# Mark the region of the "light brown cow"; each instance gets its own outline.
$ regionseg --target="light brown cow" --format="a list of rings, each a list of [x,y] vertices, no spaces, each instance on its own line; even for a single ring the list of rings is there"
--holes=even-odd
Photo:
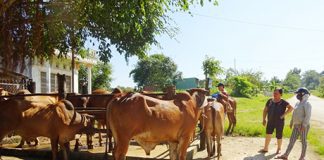
[[[218,98],[217,96],[217,101],[223,104],[225,112],[225,113],[227,116],[229,121],[229,125],[226,131],[226,135],[232,134],[236,125],[237,121],[236,117],[237,105],[236,101],[232,97],[224,96],[221,94],[219,94]]]
[[[75,134],[85,127],[88,120],[85,116],[78,113],[74,111],[73,105],[69,101],[63,100],[58,102],[54,104],[47,104],[20,99],[11,99],[0,102],[0,142],[5,135],[13,131],[19,135],[28,139],[31,138],[35,138],[39,136],[49,137],[51,141],[52,151],[52,159],[57,160],[58,144],[59,144],[64,152],[63,156],[64,155],[63,159],[67,160],[67,145],[69,141],[74,139]]]
[[[201,118],[204,123],[203,124],[203,128],[205,135],[206,133],[207,147],[207,152],[209,157],[212,157],[215,153],[215,147],[216,149],[215,142],[216,139],[217,143],[217,157],[219,158],[221,155],[221,139],[224,133],[224,107],[221,103],[217,102],[212,99],[208,99],[209,102],[207,107],[204,108],[204,113],[202,114],[206,115],[201,117]]]
[[[205,98],[206,91],[203,89],[192,89],[185,93],[181,93],[176,95],[173,100],[161,100],[157,99],[137,93],[133,94],[128,94],[122,97],[113,99],[108,106],[107,117],[108,121],[107,125],[111,130],[114,138],[115,146],[113,153],[114,158],[117,160],[124,160],[127,152],[130,139],[135,139],[141,146],[147,154],[158,144],[164,142],[168,142],[170,146],[170,156],[171,160],[177,159],[182,160],[186,160],[186,152],[193,135],[197,121],[198,121],[202,106],[206,106],[207,102]]]

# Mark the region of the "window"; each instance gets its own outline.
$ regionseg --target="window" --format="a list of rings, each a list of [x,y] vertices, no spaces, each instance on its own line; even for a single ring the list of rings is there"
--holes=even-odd
[[[57,79],[56,74],[52,73],[51,74],[51,92],[53,92],[57,91]]]
[[[71,76],[66,76],[66,92],[69,93],[71,92]]]
[[[47,73],[45,72],[40,72],[41,87],[41,91],[42,93],[46,93],[48,91],[47,86],[47,77],[46,79]]]

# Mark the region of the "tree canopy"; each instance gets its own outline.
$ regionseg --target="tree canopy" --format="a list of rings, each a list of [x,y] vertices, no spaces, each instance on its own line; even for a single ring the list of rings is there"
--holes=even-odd
[[[165,56],[162,54],[155,54],[148,57],[138,61],[134,69],[131,71],[129,75],[133,77],[134,82],[137,83],[137,87],[152,86],[157,87],[157,89],[161,90],[169,85],[171,85],[175,84],[175,80],[181,78],[182,73],[177,70],[177,66],[174,61],[170,58]]]
[[[320,77],[321,77],[319,73],[317,71],[313,70],[307,70],[309,71],[305,71],[302,75],[302,86],[303,86],[311,90],[313,90],[317,88],[319,86],[320,82]]]
[[[112,72],[112,68],[110,64],[101,63],[97,63],[99,64],[94,65],[91,70],[92,74],[92,87],[91,85],[92,90],[99,89],[99,88],[104,89],[110,89],[111,85],[112,78],[111,76]],[[79,71],[79,88],[80,92],[86,92],[81,90],[84,89],[81,87],[87,87],[88,84],[87,79],[88,74],[87,73],[88,68],[85,67],[87,66],[81,65]]]
[[[215,57],[210,57],[206,55],[204,62],[203,60],[203,64],[202,68],[206,79],[209,75],[210,78],[216,78],[214,77],[220,74],[223,73],[223,69],[220,65],[220,61],[214,58]]]
[[[144,57],[146,52],[150,45],[158,43],[156,36],[162,34],[167,34],[171,36],[176,32],[168,13],[182,11],[188,12],[191,5],[203,5],[204,0],[162,0],[158,1],[146,0],[134,0],[130,1],[110,0],[106,1],[98,0],[68,0],[64,1],[50,0],[7,0],[0,2],[0,31],[0,56],[2,59],[3,66],[10,67],[20,66],[17,64],[25,64],[24,60],[30,60],[36,57],[43,59],[51,58],[54,54],[54,49],[58,49],[63,57],[69,50],[77,54],[79,49],[83,47],[85,42],[90,37],[96,39],[99,43],[99,56],[101,61],[108,62],[112,56],[112,48],[116,48],[120,54],[124,54],[126,59],[131,56]],[[218,4],[216,0],[213,0],[214,4]]]
[[[293,91],[297,89],[299,86],[300,88],[301,82],[301,74],[300,76],[301,70],[297,68],[293,68],[295,69],[290,70],[287,74],[283,82],[283,86],[287,88],[288,90]]]

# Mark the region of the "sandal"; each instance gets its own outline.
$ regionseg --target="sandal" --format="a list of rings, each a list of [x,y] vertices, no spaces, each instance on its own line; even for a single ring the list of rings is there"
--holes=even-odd
[[[257,152],[261,153],[267,153],[268,151],[264,149],[262,149]]]
[[[289,158],[287,156],[283,155],[277,157],[274,159],[280,159],[287,160]]]
[[[281,154],[281,150],[277,150],[276,153],[276,155]]]

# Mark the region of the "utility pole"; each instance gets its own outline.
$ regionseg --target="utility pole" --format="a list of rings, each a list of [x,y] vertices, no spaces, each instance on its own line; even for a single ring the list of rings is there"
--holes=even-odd
[[[237,72],[236,67],[236,59],[234,57],[234,68],[235,74]]]

